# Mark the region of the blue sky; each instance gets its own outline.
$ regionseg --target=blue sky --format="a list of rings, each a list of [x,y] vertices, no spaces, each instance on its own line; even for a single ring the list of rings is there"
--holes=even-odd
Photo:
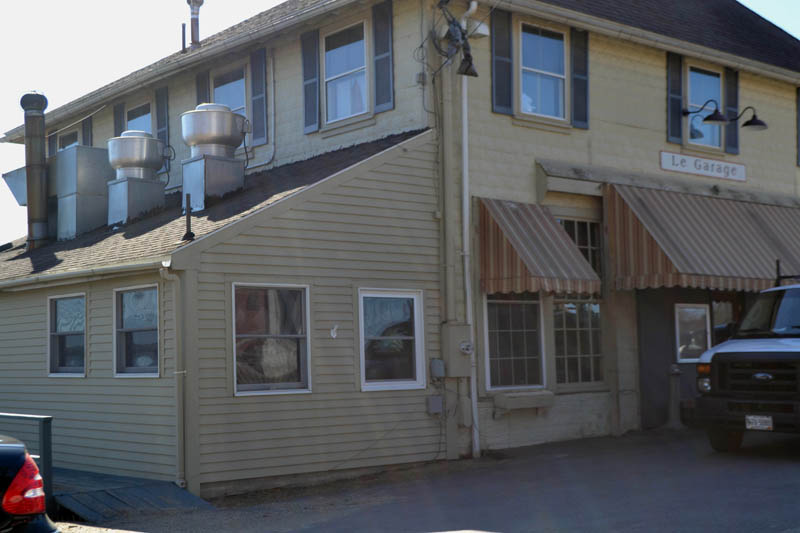
[[[0,21],[0,32],[7,49],[0,60],[5,77],[0,85],[0,132],[5,132],[22,123],[22,112],[18,103],[21,95],[32,89],[45,93],[50,103],[49,109],[53,109],[157,60],[180,47],[180,25],[189,19],[189,9],[184,0],[138,0],[133,4],[119,0],[76,0],[72,2],[54,2],[50,0],[27,0],[25,9],[4,9]],[[207,0],[201,9],[200,18],[201,36],[208,36],[277,4],[279,0]],[[800,39],[800,0],[739,0],[745,5]],[[26,233],[26,209],[17,205],[4,182],[0,182],[0,244],[22,236]],[[0,174],[24,166],[24,148],[19,145],[0,144]],[[37,32],[32,32],[30,13],[36,13]],[[7,50],[16,46],[21,53]]]

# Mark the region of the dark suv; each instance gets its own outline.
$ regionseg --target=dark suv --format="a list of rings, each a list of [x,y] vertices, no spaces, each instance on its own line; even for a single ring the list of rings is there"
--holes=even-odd
[[[10,437],[0,435],[0,533],[57,533],[57,527],[46,514],[43,482],[37,466],[33,459],[28,453],[23,443]]]
[[[740,448],[744,431],[770,431],[792,433],[800,433],[800,285],[771,288],[761,293],[733,338],[705,352],[697,366],[697,387],[700,394],[696,402],[693,423],[707,429],[711,446],[718,451],[733,451]]]

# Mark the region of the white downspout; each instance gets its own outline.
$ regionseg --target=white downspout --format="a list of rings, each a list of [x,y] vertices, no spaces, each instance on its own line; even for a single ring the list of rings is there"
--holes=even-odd
[[[472,452],[473,458],[480,458],[479,422],[477,393],[477,367],[473,318],[472,282],[471,275],[470,245],[471,233],[470,229],[471,213],[470,205],[471,201],[469,185],[469,155],[468,90],[468,76],[462,75],[461,85],[462,145],[462,244],[463,260],[463,270],[465,290],[466,323],[469,329],[470,355],[470,388],[472,419]],[[460,22],[463,29],[467,31],[467,20],[477,9],[479,3],[475,0],[471,0],[468,9],[463,15]]]

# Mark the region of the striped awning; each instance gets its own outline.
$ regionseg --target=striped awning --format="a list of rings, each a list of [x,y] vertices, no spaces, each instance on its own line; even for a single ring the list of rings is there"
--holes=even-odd
[[[499,200],[482,199],[480,208],[481,276],[482,289],[487,293],[531,292],[544,291],[548,292],[588,294],[599,293],[601,289],[601,281],[568,234],[544,207],[533,204],[525,204]]]
[[[780,259],[782,271],[788,274],[800,274],[800,209],[750,202],[622,185],[607,185],[604,210],[606,219],[610,255],[617,289],[635,289],[669,287],[687,287],[742,291],[759,291],[774,285],[776,265],[776,259]]]

